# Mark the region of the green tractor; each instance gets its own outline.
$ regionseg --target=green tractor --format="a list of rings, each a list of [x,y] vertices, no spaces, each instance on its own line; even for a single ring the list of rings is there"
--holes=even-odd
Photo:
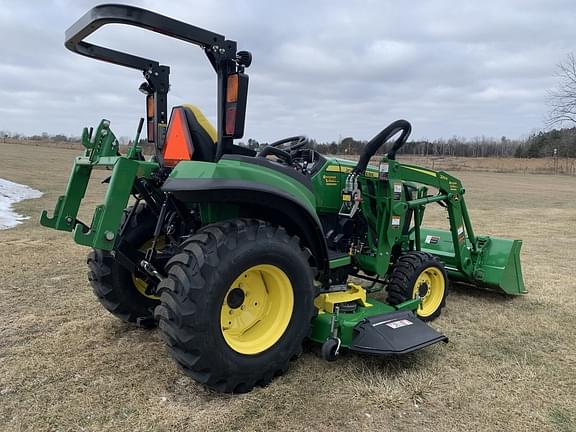
[[[188,375],[211,388],[224,392],[245,392],[267,383],[287,370],[290,361],[300,355],[305,338],[321,345],[321,356],[332,362],[343,349],[378,355],[391,355],[411,352],[448,339],[424,323],[437,317],[445,304],[449,279],[514,295],[525,293],[519,255],[522,241],[475,235],[469,216],[461,182],[447,173],[399,163],[395,157],[408,138],[412,128],[406,120],[395,121],[368,142],[358,162],[324,156],[308,146],[306,137],[295,136],[272,143],[258,152],[233,143],[243,136],[251,55],[221,35],[133,6],[102,5],[92,8],[66,32],[66,48],[79,54],[141,71],[145,77],[140,89],[146,96],[146,119],[141,119],[133,146],[123,155],[107,119],[94,130],[85,128],[81,140],[86,152],[75,160],[66,193],[59,198],[52,216],[43,210],[40,224],[50,228],[72,232],[76,243],[93,248],[88,256],[89,280],[98,299],[107,310],[124,321],[146,327],[158,327],[174,359]],[[152,60],[85,42],[85,38],[107,23],[136,26],[200,46],[217,74],[217,128],[213,128],[198,108],[190,105],[176,106],[168,113],[169,67]],[[112,169],[104,204],[97,206],[89,226],[76,218],[79,209],[93,169]],[[426,205],[436,203],[448,210],[449,231],[422,227]],[[387,291],[385,303],[367,295],[374,291],[349,281],[353,275]],[[146,160],[138,142],[144,123],[155,154]],[[369,164],[371,158],[387,144],[389,148],[376,167]]]

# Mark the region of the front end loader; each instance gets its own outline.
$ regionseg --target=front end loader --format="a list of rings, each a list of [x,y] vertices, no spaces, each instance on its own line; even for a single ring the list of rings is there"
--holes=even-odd
[[[146,116],[140,121],[132,147],[123,155],[108,120],[102,120],[96,130],[84,128],[81,140],[86,152],[75,160],[65,194],[60,197],[51,216],[43,210],[40,221],[45,227],[72,232],[76,243],[92,248],[88,255],[89,279],[96,297],[108,311],[124,321],[146,327],[158,327],[174,359],[185,373],[216,391],[240,393],[268,383],[287,370],[290,360],[300,355],[305,338],[321,344],[321,357],[332,362],[343,349],[378,355],[405,354],[448,339],[425,323],[439,316],[448,294],[449,280],[515,295],[525,293],[519,255],[522,242],[474,234],[464,197],[466,192],[460,181],[448,173],[400,163],[395,156],[410,136],[411,126],[405,119],[393,122],[367,143],[358,162],[326,156],[315,151],[304,136],[287,137],[256,151],[234,143],[244,132],[251,54],[223,36],[131,5],[99,5],[90,10],[66,32],[66,47],[75,53],[141,71],[145,80],[139,88],[146,96]],[[95,45],[84,39],[108,23],[139,27],[194,44],[203,49],[217,76],[217,127],[213,127],[196,106],[177,105],[168,112],[169,67],[149,59]],[[112,169],[104,202],[96,207],[91,223],[79,221],[78,212],[93,170]],[[439,204],[447,210],[449,229],[441,230],[423,227],[426,206]],[[155,154],[146,159],[139,142],[144,125]],[[380,149],[389,148],[375,165],[369,164]],[[385,300],[374,292],[386,290]]]

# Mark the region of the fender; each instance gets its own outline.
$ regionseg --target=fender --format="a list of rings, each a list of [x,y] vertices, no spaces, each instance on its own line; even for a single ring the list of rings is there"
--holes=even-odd
[[[326,242],[320,221],[317,215],[287,192],[268,184],[248,180],[213,178],[168,178],[162,187],[162,191],[172,193],[178,200],[188,203],[218,202],[239,205],[239,217],[245,217],[261,219],[284,226],[289,231],[299,236],[304,244],[309,247],[314,258],[319,271],[326,275],[328,271],[328,256]]]

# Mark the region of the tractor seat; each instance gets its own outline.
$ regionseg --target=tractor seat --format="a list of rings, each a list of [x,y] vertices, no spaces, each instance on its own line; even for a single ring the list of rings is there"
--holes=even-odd
[[[214,161],[216,151],[217,133],[215,129],[198,107],[189,104],[173,107],[164,144],[163,156],[166,166],[175,166],[179,161],[188,160],[210,162]]]

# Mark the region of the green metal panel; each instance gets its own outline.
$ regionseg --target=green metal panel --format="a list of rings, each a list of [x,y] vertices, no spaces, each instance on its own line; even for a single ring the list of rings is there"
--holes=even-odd
[[[225,159],[221,159],[217,163],[190,161],[183,161],[177,164],[170,175],[170,179],[175,179],[238,180],[250,183],[267,185],[272,187],[291,196],[303,206],[319,222],[316,212],[316,199],[313,193],[305,186],[288,175],[278,171],[258,165],[242,161]]]
[[[342,176],[340,173],[341,168],[339,162],[336,160],[328,160],[323,166],[312,178],[313,187],[317,202],[317,211],[320,213],[333,213],[339,210],[341,203],[342,180]]]

